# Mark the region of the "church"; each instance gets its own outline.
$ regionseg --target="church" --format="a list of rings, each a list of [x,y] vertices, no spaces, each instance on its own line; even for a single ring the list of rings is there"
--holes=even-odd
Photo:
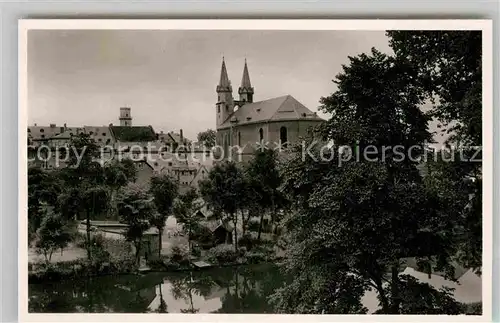
[[[322,119],[290,95],[282,96],[254,102],[254,88],[251,83],[247,63],[245,59],[241,84],[238,90],[239,99],[233,98],[233,91],[228,75],[225,62],[223,57],[219,83],[216,89],[217,96],[216,111],[216,141],[218,146],[222,147],[221,151],[224,155],[224,159],[233,158],[238,155],[241,161],[248,160],[261,145],[274,149],[278,147],[286,149],[290,143],[296,142],[302,137],[306,136],[309,129],[321,123]]]

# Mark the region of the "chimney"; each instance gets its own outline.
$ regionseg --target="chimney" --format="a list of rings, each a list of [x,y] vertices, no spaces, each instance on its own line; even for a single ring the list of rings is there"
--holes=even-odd
[[[64,128],[66,129],[67,128],[67,124],[65,122],[64,124]]]
[[[37,123],[34,123],[34,126],[37,126]]]
[[[180,129],[180,140],[181,144],[184,144],[183,131],[184,130]]]

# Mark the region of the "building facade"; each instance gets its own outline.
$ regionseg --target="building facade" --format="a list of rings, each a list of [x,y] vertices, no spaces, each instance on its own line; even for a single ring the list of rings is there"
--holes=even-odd
[[[217,132],[216,141],[225,159],[231,158],[233,159],[248,160],[260,146],[272,149],[286,150],[290,145],[299,141],[301,137],[305,137],[311,129],[324,121],[292,96],[288,95],[254,102],[254,89],[251,84],[246,59],[244,66],[241,84],[238,90],[239,97],[236,101],[233,97],[233,90],[227,72],[226,65],[223,58],[219,83],[216,89],[217,96],[216,111],[216,125]]]

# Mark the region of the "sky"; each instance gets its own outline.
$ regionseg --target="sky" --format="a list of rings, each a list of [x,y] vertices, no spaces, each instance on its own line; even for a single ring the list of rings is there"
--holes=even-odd
[[[186,138],[195,139],[198,132],[215,128],[215,105],[217,98],[215,90],[220,76],[221,63],[224,56],[235,99],[241,81],[245,57],[248,64],[250,79],[255,90],[254,102],[289,94],[296,98],[312,111],[318,111],[319,99],[334,92],[335,86],[332,81],[348,61],[348,57],[371,51],[372,46],[383,52],[391,53],[385,31],[236,31],[182,30],[30,30],[28,36],[28,124],[47,125],[52,124],[73,126],[99,126],[113,124],[118,125],[119,107],[130,106],[134,125],[152,125],[156,131],[178,131],[182,128]]]

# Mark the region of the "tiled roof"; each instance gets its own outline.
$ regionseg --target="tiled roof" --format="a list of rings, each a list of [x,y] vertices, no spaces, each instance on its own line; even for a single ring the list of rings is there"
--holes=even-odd
[[[83,128],[79,127],[68,127],[52,125],[53,126],[28,126],[28,132],[30,133],[33,140],[48,139],[52,138],[65,132],[77,134],[83,132]]]
[[[219,128],[226,128],[232,125],[239,125],[257,122],[288,120],[314,120],[321,121],[322,119],[290,95],[288,95],[279,97],[257,102],[245,104],[232,114]]]
[[[111,131],[109,126],[84,126],[84,130],[86,134],[89,134],[91,138],[95,140],[98,143],[104,144],[108,144],[114,141],[113,139],[113,135]]]
[[[156,135],[152,127],[148,126],[111,126],[110,128],[113,134],[115,139],[119,141],[130,142],[142,142],[155,141],[157,140]]]
[[[75,134],[72,131],[68,130],[64,131],[64,132],[54,135],[51,139],[71,139],[71,137]]]

